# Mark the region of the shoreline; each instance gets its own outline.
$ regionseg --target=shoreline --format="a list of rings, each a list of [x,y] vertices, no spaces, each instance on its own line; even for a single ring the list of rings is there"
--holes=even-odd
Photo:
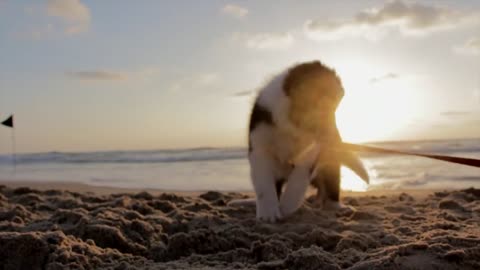
[[[148,188],[134,188],[114,187],[98,185],[90,185],[85,183],[75,182],[67,182],[45,181],[34,181],[22,180],[18,181],[12,180],[0,180],[0,185],[2,185],[13,188],[26,187],[43,191],[55,189],[56,190],[66,190],[74,192],[78,192],[91,193],[99,195],[105,195],[123,193],[137,193],[147,191],[153,195],[157,195],[161,193],[173,193],[181,195],[188,195],[195,196],[209,190],[201,191],[203,190],[195,191],[173,190],[164,189]],[[230,192],[228,191],[222,191],[225,192]]]
[[[146,192],[156,195],[164,193],[173,193],[182,196],[196,196],[211,191],[226,193],[231,193],[231,192],[243,194],[249,196],[255,196],[254,192],[249,190],[217,190],[213,189],[195,190],[176,190],[152,188],[132,188],[116,187],[97,185],[90,185],[85,183],[75,182],[38,181],[18,180],[0,180],[0,186],[2,185],[13,188],[26,187],[43,191],[52,189],[76,192],[93,193],[91,194],[103,195]],[[450,188],[448,189],[376,189],[364,191],[351,191],[341,190],[341,197],[360,196],[388,196],[397,195],[403,193],[407,193],[412,196],[417,197],[423,197],[434,192],[453,191],[456,189]],[[307,196],[312,195],[313,190],[309,190],[306,195]]]

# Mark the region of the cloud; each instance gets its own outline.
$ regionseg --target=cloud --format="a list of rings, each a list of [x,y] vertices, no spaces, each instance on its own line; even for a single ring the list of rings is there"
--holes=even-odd
[[[161,69],[151,66],[141,68],[128,70],[124,70],[120,71],[119,70],[97,69],[88,70],[72,71],[65,72],[66,76],[72,79],[87,81],[135,81],[135,83],[147,82],[153,79],[158,79],[161,74],[163,73]]]
[[[387,2],[379,7],[372,8],[358,12],[351,18],[336,20],[326,19],[308,20],[304,25],[304,30],[308,38],[316,40],[334,40],[349,37],[356,37],[361,36],[372,39],[376,39],[384,35],[394,29],[407,36],[418,35],[424,35],[433,32],[451,29],[459,25],[475,23],[479,22],[479,14],[463,12],[449,9],[449,8],[423,4],[412,2],[405,2],[401,0],[395,0]]]
[[[387,73],[387,74],[377,77],[372,78],[368,81],[372,84],[378,83],[386,80],[390,80],[395,79],[399,77],[399,75],[394,73]]]
[[[77,79],[81,80],[94,81],[112,81],[125,80],[129,78],[127,74],[118,72],[107,71],[101,70],[96,70],[92,71],[81,71],[67,72],[67,76]]]
[[[222,13],[233,17],[238,19],[243,18],[248,15],[249,11],[247,8],[238,5],[232,4],[226,4],[221,10]]]
[[[244,91],[240,91],[232,94],[231,96],[234,97],[248,97],[253,95],[254,93],[255,92],[251,90],[248,90]]]
[[[293,44],[294,40],[293,36],[289,33],[280,33],[267,32],[263,33],[235,33],[232,37],[232,41],[244,43],[245,46],[250,49],[265,50],[281,50],[290,48]]]
[[[31,26],[24,30],[15,33],[15,35],[21,38],[27,38],[36,40],[46,38],[57,35],[73,35],[88,31],[90,27],[91,17],[90,11],[86,5],[79,0],[47,0],[45,1],[39,1],[40,3],[31,4],[24,7],[24,11],[29,18],[33,18],[34,22]]]
[[[68,34],[75,34],[88,31],[90,23],[91,18],[90,11],[86,5],[79,0],[48,0],[46,10],[47,15],[53,17],[57,17],[61,19],[65,25],[64,32]]]
[[[462,45],[458,46],[454,48],[454,51],[460,54],[475,55],[480,55],[480,37],[474,37],[469,39]]]

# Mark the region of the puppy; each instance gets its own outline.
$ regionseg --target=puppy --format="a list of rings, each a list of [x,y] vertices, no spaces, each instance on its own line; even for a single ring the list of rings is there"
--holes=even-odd
[[[295,212],[301,205],[307,189],[310,184],[317,188],[317,200],[319,204],[339,208],[340,170],[341,163],[349,167],[366,181],[368,181],[368,175],[362,163],[354,153],[340,150],[341,138],[336,125],[335,112],[344,94],[341,82],[335,71],[316,61],[296,65],[276,76],[261,89],[255,101],[249,123],[249,151],[248,156],[252,183],[256,194],[256,213],[257,219],[273,222]]]

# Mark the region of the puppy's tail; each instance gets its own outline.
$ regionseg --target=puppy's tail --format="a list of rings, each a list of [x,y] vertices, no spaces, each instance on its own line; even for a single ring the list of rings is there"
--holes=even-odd
[[[346,151],[341,153],[341,155],[340,159],[342,164],[350,169],[354,172],[363,180],[368,184],[369,184],[369,177],[368,173],[363,164],[363,163],[355,153],[351,151]]]
[[[256,204],[256,199],[254,198],[248,198],[244,199],[239,199],[233,200],[227,203],[227,206],[232,206],[236,207],[241,206],[255,206]]]

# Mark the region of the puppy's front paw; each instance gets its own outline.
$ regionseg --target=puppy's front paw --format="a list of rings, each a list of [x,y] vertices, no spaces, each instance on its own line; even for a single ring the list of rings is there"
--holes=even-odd
[[[275,222],[280,219],[282,218],[282,216],[279,208],[277,203],[277,205],[268,205],[260,206],[257,210],[257,219],[261,221],[270,222]]]
[[[282,205],[280,209],[281,214],[286,217],[287,217],[291,215],[297,210],[298,210],[298,207],[295,207],[291,205]]]
[[[338,211],[356,211],[356,209],[352,206],[348,206],[341,203],[328,200],[324,205],[323,209],[325,210]]]
[[[315,198],[309,200],[309,204],[310,203],[312,207],[319,209],[323,209],[325,204],[325,200],[322,198],[315,197]]]

